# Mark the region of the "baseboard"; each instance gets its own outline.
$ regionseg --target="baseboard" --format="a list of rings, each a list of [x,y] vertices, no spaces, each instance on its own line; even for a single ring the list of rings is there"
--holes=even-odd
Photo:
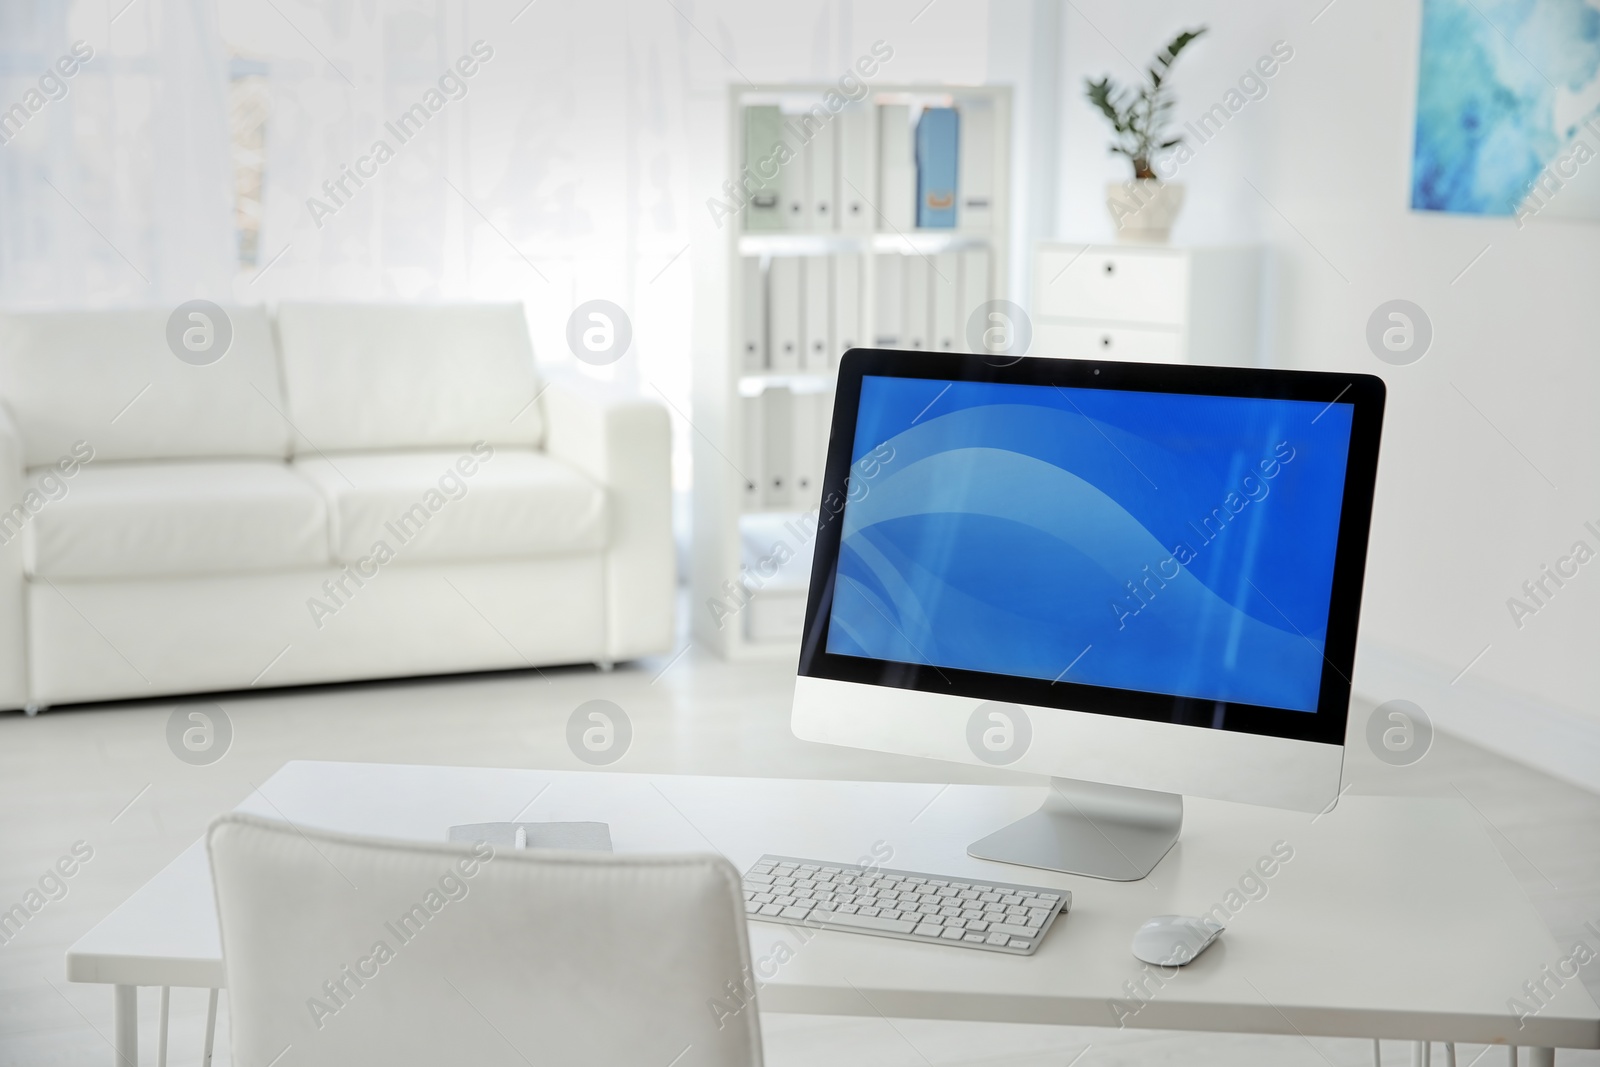
[[[1385,643],[1362,641],[1354,684],[1357,694],[1376,703],[1403,697],[1422,707],[1437,728],[1581,787],[1600,794],[1600,716],[1586,715],[1525,692],[1468,674],[1451,683],[1459,670]]]

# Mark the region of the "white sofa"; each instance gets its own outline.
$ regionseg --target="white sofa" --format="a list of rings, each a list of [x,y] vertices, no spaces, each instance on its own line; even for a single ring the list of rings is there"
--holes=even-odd
[[[176,358],[166,345],[166,310],[0,315],[0,709],[357,679],[587,662],[609,663],[671,650],[674,568],[670,514],[669,425],[663,406],[582,379],[540,379],[519,305],[281,305],[274,322],[262,308],[230,308],[233,342],[221,360],[200,367]]]

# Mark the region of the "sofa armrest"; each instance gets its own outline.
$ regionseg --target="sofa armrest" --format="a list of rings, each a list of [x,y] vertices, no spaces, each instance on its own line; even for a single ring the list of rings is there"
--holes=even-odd
[[[0,708],[21,708],[27,701],[27,679],[23,595],[23,539],[20,527],[14,516],[22,504],[26,489],[24,444],[17,422],[4,401],[0,399]]]
[[[671,651],[674,639],[676,569],[672,527],[671,426],[666,407],[656,400],[575,375],[552,378],[543,394],[547,454],[578,469],[606,488],[610,519],[605,568],[605,600],[608,656],[615,661]]]

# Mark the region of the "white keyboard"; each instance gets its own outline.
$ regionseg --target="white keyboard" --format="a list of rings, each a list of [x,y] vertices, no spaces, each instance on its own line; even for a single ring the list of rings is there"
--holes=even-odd
[[[1071,893],[1042,887],[936,876],[930,874],[765,854],[742,878],[748,919],[847,931],[1031,956],[1058,915],[1069,909]]]

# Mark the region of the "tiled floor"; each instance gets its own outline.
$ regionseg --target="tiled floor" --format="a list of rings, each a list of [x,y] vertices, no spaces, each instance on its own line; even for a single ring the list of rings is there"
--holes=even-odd
[[[681,657],[634,664],[607,675],[585,668],[260,693],[221,699],[235,729],[231,748],[220,762],[199,768],[176,760],[164,739],[172,701],[51,712],[32,720],[10,713],[0,716],[0,902],[13,902],[79,839],[95,849],[63,898],[50,904],[0,953],[0,1064],[111,1064],[108,989],[64,982],[65,948],[202,833],[212,816],[234,805],[285,761],[294,758],[568,768],[580,766],[566,748],[564,722],[578,703],[601,696],[624,707],[634,726],[633,746],[617,770],[911,780],[1010,781],[1004,773],[831,748],[796,741],[787,728],[793,662],[729,665],[693,647]],[[1114,1064],[1361,1065],[1372,1063],[1370,1042],[851,1018],[765,1017],[767,1061],[779,1067],[826,1062],[830,1067],[971,1064],[1109,1067]],[[1347,761],[1353,792],[1464,796],[1483,814],[1492,838],[1560,941],[1571,944],[1584,920],[1600,920],[1600,798],[1446,736],[1424,759],[1408,769],[1385,766],[1357,745]],[[197,1063],[206,999],[200,991],[174,991],[172,1063]],[[141,999],[141,1038],[147,1062],[154,1062],[156,995],[146,990]],[[1600,1053],[1566,1053],[1560,1063],[1600,1065]],[[1409,1048],[1389,1042],[1385,1063],[1408,1063]],[[228,1064],[225,1000],[216,1063]],[[1600,994],[1600,964],[1584,969],[1591,993]],[[1506,1051],[1497,1048],[1477,1062],[1503,1065]],[[1464,1046],[1461,1067],[1485,1050]]]

